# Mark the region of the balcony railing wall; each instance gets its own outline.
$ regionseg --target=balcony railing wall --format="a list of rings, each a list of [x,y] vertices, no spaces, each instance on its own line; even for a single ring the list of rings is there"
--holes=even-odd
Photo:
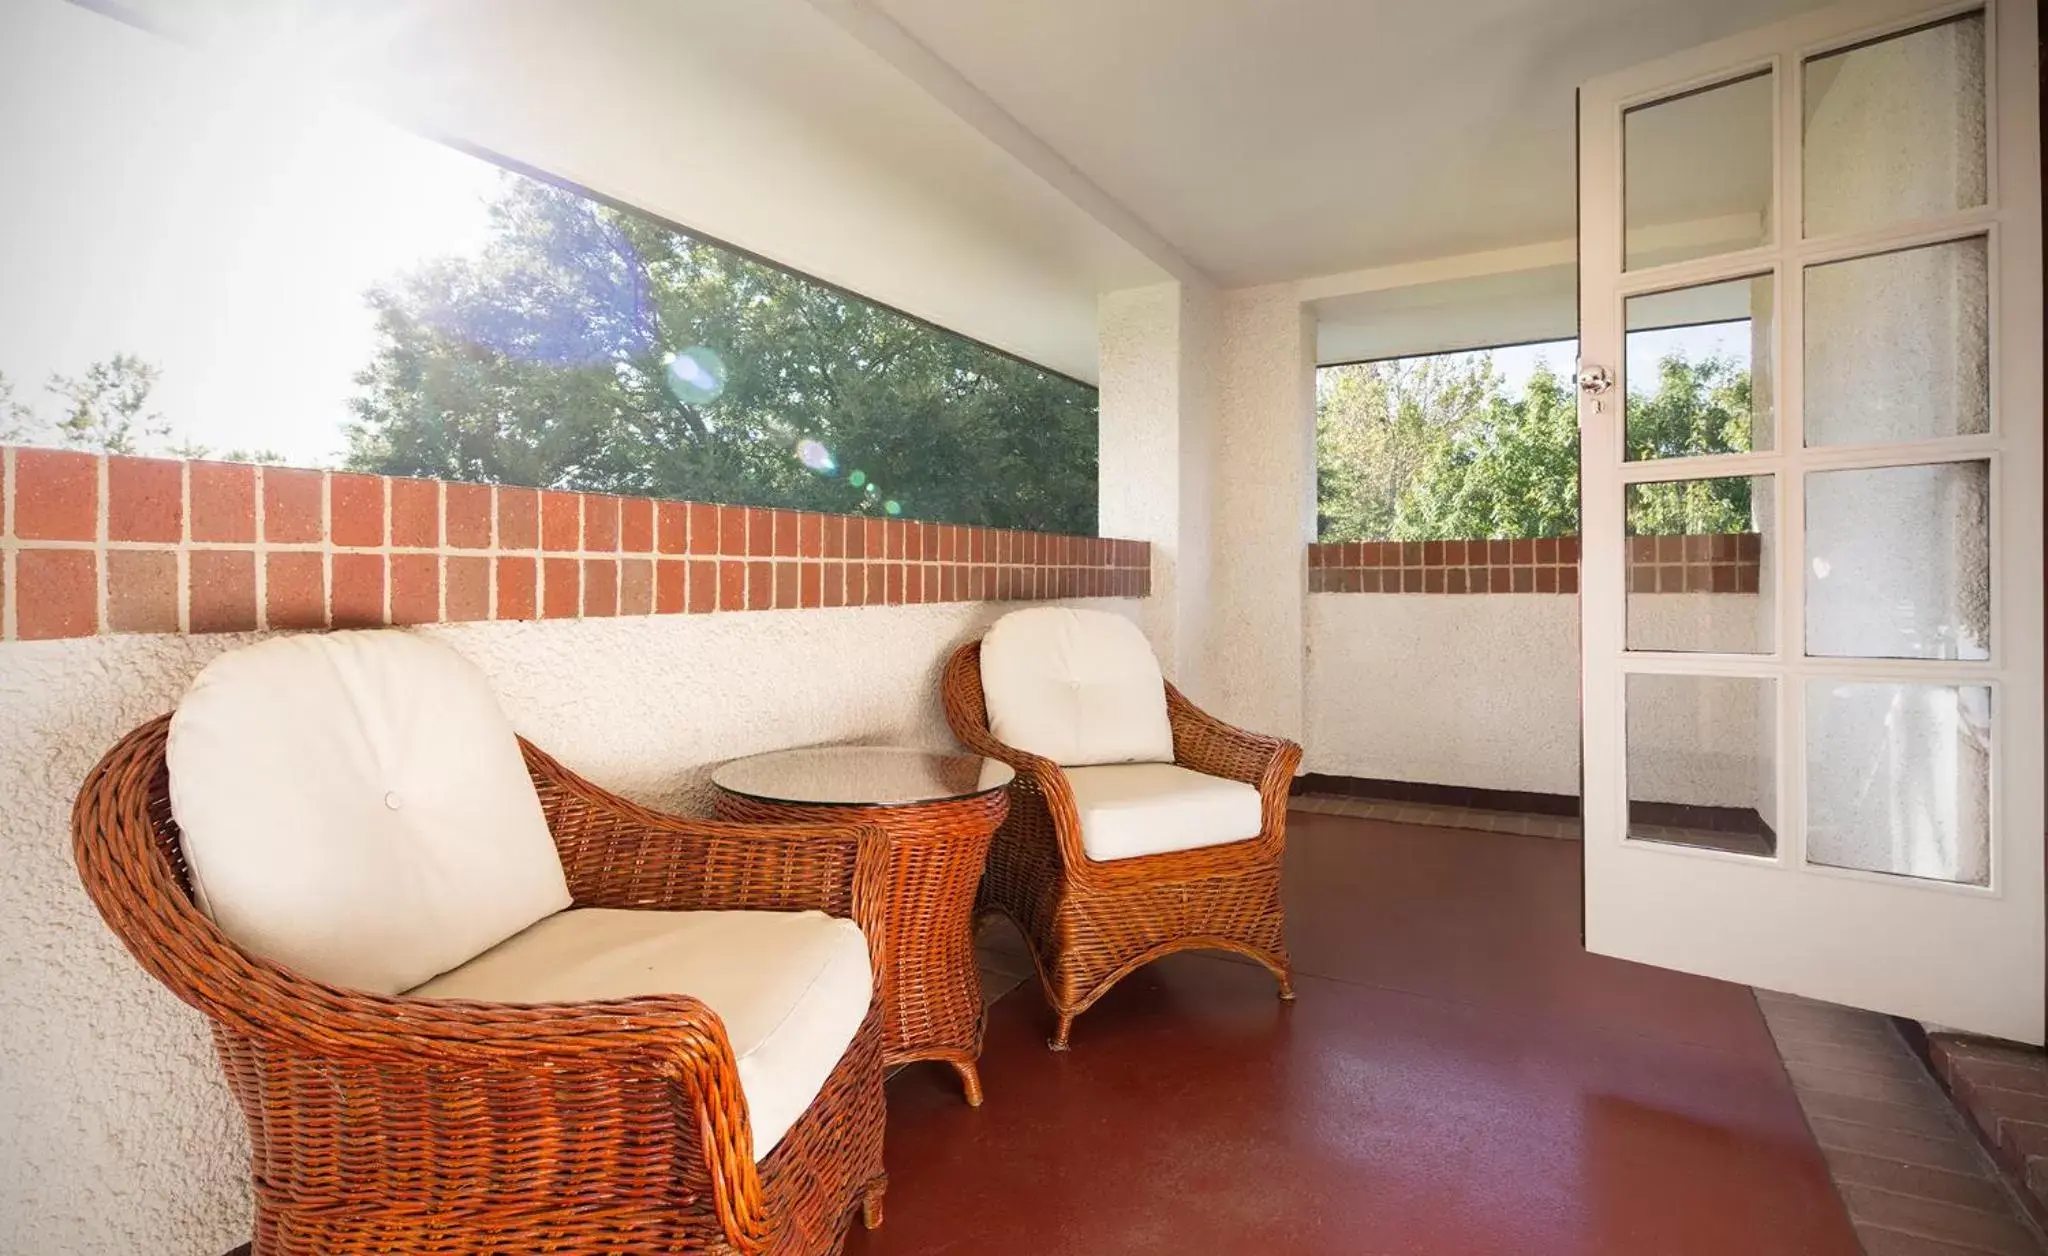
[[[114,633],[190,633],[904,605],[934,603],[1147,596],[1150,588],[1150,546],[1143,542],[796,511],[219,463],[145,459],[33,448],[0,449],[4,568],[0,620],[6,640],[37,640]]]

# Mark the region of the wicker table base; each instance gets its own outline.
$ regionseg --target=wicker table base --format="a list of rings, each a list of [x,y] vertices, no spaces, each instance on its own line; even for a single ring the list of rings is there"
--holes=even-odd
[[[818,805],[773,801],[719,790],[716,805],[720,818],[756,822],[873,823],[888,832],[891,850],[889,887],[884,928],[883,1031],[886,1066],[929,1060],[947,1062],[959,1073],[968,1104],[978,1106],[983,1096],[976,1065],[982,1044],[984,1013],[973,936],[975,896],[992,835],[1008,811],[1007,793],[1000,789],[965,798],[878,806]]]

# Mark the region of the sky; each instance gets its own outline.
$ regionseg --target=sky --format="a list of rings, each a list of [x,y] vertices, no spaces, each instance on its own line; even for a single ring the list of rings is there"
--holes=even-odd
[[[486,198],[504,177],[495,166],[409,134],[277,74],[250,73],[60,0],[7,0],[0,4],[0,151],[9,154],[6,194],[0,201],[0,365],[18,399],[56,408],[42,386],[52,372],[72,374],[119,351],[139,356],[164,370],[153,400],[184,436],[219,451],[272,449],[299,465],[326,465],[339,457],[353,375],[371,359],[374,325],[362,294],[428,258],[474,252],[487,235]]]
[[[407,133],[284,73],[206,55],[61,0],[0,0],[0,151],[10,155],[6,193],[0,200],[0,369],[16,396],[54,419],[58,404],[44,383],[120,352],[137,356],[163,370],[151,404],[173,421],[173,440],[194,442],[216,453],[273,451],[295,465],[335,465],[343,452],[355,374],[370,362],[377,342],[365,293],[430,259],[476,253],[488,237],[487,200],[508,176],[491,164]],[[1631,336],[1628,366],[1633,378],[1653,376],[1655,359],[1668,351],[1748,353],[1746,323]],[[1519,393],[1539,360],[1563,376],[1573,371],[1573,341],[1493,351],[1511,391]]]

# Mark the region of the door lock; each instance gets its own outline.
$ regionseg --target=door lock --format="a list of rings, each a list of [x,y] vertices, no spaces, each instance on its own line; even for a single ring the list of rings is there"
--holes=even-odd
[[[1614,380],[1611,372],[1605,366],[1592,365],[1582,367],[1577,374],[1577,383],[1580,390],[1593,399],[1593,412],[1602,413],[1605,407],[1604,396],[1613,386]]]

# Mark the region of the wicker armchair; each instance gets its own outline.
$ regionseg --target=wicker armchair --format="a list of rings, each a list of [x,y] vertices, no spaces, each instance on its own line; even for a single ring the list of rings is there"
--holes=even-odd
[[[1105,861],[1090,858],[1084,849],[1075,796],[1064,770],[1052,760],[1003,744],[992,735],[981,678],[981,642],[975,641],[955,651],[942,675],[943,706],[953,733],[971,751],[1004,762],[1016,771],[1009,814],[991,845],[978,906],[1011,917],[1029,946],[1048,1002],[1058,1018],[1051,1048],[1067,1050],[1073,1021],[1122,978],[1153,960],[1183,949],[1228,949],[1256,960],[1277,976],[1282,999],[1294,998],[1283,934],[1281,872],[1288,794],[1302,751],[1291,741],[1242,731],[1201,712],[1168,681],[1165,685],[1175,764],[1196,772],[1254,785],[1260,793],[1262,830],[1253,840]]]
[[[837,1250],[854,1209],[873,1227],[881,1220],[883,1103],[878,1002],[820,1092],[768,1156],[757,1165],[732,1050],[720,1018],[695,997],[658,996],[579,1004],[503,1004],[387,997],[321,984],[241,950],[197,907],[169,802],[165,750],[169,717],[157,718],[116,744],[86,781],[73,816],[79,875],[109,925],[150,974],[208,1018],[226,1078],[249,1123],[256,1210],[255,1253],[276,1254],[540,1252],[714,1252],[815,1254]],[[853,920],[878,941],[887,849],[879,831],[855,827],[741,825],[685,819],[644,809],[592,785],[521,740],[576,906],[685,911],[702,909],[817,910]]]

